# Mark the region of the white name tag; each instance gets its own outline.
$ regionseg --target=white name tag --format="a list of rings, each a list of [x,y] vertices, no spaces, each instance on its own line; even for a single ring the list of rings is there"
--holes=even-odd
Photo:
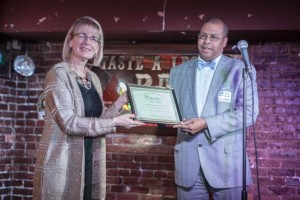
[[[218,94],[218,101],[221,102],[229,102],[230,104],[231,100],[231,92],[227,91],[220,91]]]

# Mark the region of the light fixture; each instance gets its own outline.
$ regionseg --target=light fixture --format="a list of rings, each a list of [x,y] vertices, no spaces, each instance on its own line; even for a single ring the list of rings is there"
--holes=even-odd
[[[21,55],[17,56],[14,62],[14,69],[15,71],[23,76],[29,76],[33,75],[33,74],[35,70],[35,65],[32,59],[28,56],[27,52],[27,50],[25,55]]]

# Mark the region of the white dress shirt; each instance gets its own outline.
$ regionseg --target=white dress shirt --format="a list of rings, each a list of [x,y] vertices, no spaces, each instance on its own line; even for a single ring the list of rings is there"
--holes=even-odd
[[[215,59],[216,63],[216,66],[213,71],[211,68],[207,67],[205,67],[202,69],[197,68],[196,79],[196,96],[197,108],[199,116],[197,117],[200,117],[202,113],[205,103],[212,80],[214,73],[215,72],[218,65],[220,59],[222,55],[221,55]],[[201,59],[199,56],[198,59]]]

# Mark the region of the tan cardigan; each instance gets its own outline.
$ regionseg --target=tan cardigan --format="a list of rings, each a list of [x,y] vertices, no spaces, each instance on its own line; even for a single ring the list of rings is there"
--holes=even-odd
[[[57,200],[79,200],[83,199],[84,180],[84,136],[93,137],[93,199],[105,199],[106,187],[106,148],[105,135],[116,131],[111,117],[119,115],[119,110],[122,105],[117,105],[113,104],[110,108],[104,109],[100,118],[90,118],[84,117],[84,104],[80,89],[74,75],[66,62],[61,62],[51,68],[46,77],[44,95],[46,107],[46,117],[43,132],[39,144],[37,152],[37,158],[35,167],[34,178],[33,199],[38,200],[46,200],[50,199]],[[103,103],[102,89],[99,78],[96,74],[89,70],[88,71],[91,75],[93,83]]]

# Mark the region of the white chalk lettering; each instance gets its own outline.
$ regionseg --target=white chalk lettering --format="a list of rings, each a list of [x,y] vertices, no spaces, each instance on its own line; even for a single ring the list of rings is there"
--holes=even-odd
[[[169,74],[167,73],[163,73],[161,74],[157,74],[157,75],[159,79],[159,85],[158,86],[162,87],[169,86]]]
[[[146,85],[151,86],[153,81],[152,82],[152,77],[148,74],[137,74],[139,73],[135,74],[135,75],[137,79],[137,84],[140,85]]]
[[[161,71],[160,64],[160,56],[155,56],[154,64],[153,65],[152,70],[155,71]]]

